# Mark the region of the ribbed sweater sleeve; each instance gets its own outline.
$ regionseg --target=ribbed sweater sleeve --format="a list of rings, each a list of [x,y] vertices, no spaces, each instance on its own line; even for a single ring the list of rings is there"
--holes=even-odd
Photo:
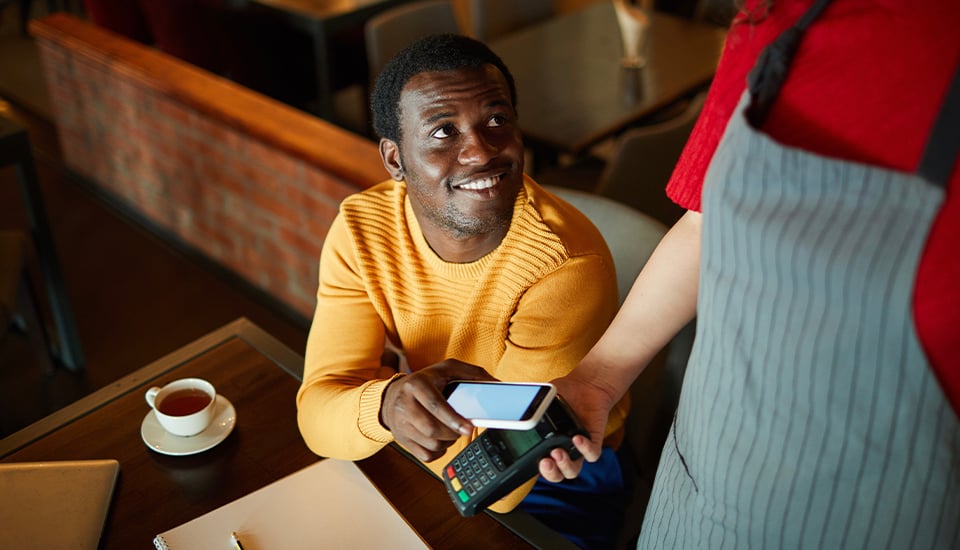
[[[605,330],[617,308],[616,277],[611,256],[598,231],[584,216],[528,179],[516,202],[510,230],[498,248],[477,261],[466,264],[447,263],[435,255],[426,242],[400,183],[386,182],[345,200],[326,238],[321,257],[316,310],[306,349],[304,380],[297,399],[301,433],[313,451],[323,456],[355,460],[371,455],[393,439],[378,420],[382,394],[389,380],[380,376],[380,358],[387,338],[401,349],[412,371],[452,358],[483,367],[500,380],[548,381],[571,371]],[[443,457],[427,465],[437,472],[470,441],[462,437]],[[494,507],[500,511],[510,510],[529,490],[529,484]],[[622,426],[622,414],[613,414],[609,430]]]

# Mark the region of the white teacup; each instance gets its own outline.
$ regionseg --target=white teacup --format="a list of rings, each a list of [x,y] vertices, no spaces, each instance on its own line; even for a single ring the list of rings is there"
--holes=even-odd
[[[173,381],[162,387],[152,387],[146,391],[145,397],[160,424],[165,430],[174,435],[186,437],[198,434],[207,428],[213,420],[216,391],[212,384],[205,380],[197,378],[186,378]]]

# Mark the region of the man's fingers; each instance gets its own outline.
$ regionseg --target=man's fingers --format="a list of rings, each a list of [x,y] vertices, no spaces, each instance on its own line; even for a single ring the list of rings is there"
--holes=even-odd
[[[602,445],[594,442],[587,438],[581,435],[576,435],[571,439],[577,449],[589,463],[595,462],[600,458],[602,451]]]
[[[469,436],[475,431],[471,422],[460,415],[448,404],[442,394],[442,389],[451,380],[460,378],[489,379],[490,375],[478,367],[459,362],[452,359],[397,379],[387,387],[381,407],[381,417],[385,425],[393,434],[396,440],[418,458],[424,461],[434,460],[440,457],[450,445],[460,437]]]
[[[455,412],[436,390],[417,378],[410,376],[396,387],[389,400],[389,404],[385,403],[386,417],[390,420],[416,428],[423,436],[444,439],[455,439],[461,435],[469,435],[473,426]],[[398,426],[387,426],[392,431],[396,431]]]
[[[564,476],[553,459],[549,457],[545,457],[539,461],[539,470],[542,477],[548,481],[556,483],[564,480]]]
[[[418,414],[412,415],[400,424],[400,429],[395,431],[403,434],[406,438],[414,440],[420,445],[430,450],[444,449],[459,438],[460,434],[449,427],[441,423],[432,415],[421,409]]]
[[[551,450],[551,458],[553,458],[556,465],[563,477],[567,479],[572,479],[578,476],[582,468],[582,459],[572,460],[566,450],[560,448]]]
[[[542,459],[539,464],[539,469],[542,476],[549,481],[554,482],[559,482],[565,479],[573,479],[578,476],[582,467],[582,460],[572,460],[566,450],[560,448],[556,448],[551,451],[549,456]]]
[[[440,450],[430,450],[411,440],[397,440],[398,443],[423,462],[429,462],[435,460],[443,455],[445,448]]]
[[[401,423],[400,429],[394,431],[395,440],[423,461],[431,461],[443,455],[448,447],[461,436],[434,421],[426,425],[410,422]]]
[[[484,369],[475,365],[468,364],[455,359],[447,359],[436,365],[438,372],[442,374],[442,383],[445,384],[450,381],[455,380],[468,380],[495,381],[497,379]],[[442,386],[437,388],[442,390]]]
[[[473,426],[471,422],[461,416],[444,400],[438,400],[428,395],[426,401],[421,403],[431,414],[435,418],[448,428],[459,435],[469,436],[473,430]]]
[[[425,418],[418,418],[418,422],[425,422],[421,426],[431,424],[458,435],[471,435],[474,426],[461,416],[448,404],[439,391],[430,384],[424,383],[419,379],[415,379],[405,389],[410,398],[418,404],[420,410]]]

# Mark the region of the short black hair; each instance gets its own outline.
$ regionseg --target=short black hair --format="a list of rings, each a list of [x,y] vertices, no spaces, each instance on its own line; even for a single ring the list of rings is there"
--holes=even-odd
[[[381,137],[399,143],[401,136],[399,120],[399,106],[401,93],[405,85],[412,77],[425,72],[437,72],[464,68],[481,67],[487,64],[494,65],[503,75],[508,85],[512,105],[516,106],[516,91],[513,77],[502,60],[483,43],[463,35],[451,34],[436,34],[424,37],[402,50],[389,61],[378,76],[371,95],[370,104],[374,131]]]

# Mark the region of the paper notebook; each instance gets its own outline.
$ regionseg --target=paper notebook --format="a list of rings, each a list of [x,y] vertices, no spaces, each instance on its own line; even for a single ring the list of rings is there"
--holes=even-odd
[[[363,548],[419,549],[429,548],[419,536],[353,462],[330,459],[325,459],[184,524],[156,536],[154,542],[157,550],[232,550],[231,532],[236,532],[245,550],[283,549],[288,550]]]
[[[35,549],[51,550],[64,549],[76,550],[83,549],[96,550],[112,498],[120,464],[115,460],[78,460],[65,461],[0,464],[0,548],[24,550]]]

